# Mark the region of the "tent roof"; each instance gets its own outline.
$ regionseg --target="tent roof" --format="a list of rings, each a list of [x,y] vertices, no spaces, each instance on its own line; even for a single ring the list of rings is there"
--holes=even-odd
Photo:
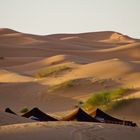
[[[7,108],[6,107],[5,112],[10,113],[16,115],[18,115],[16,113],[9,108]]]
[[[110,115],[97,108],[96,111],[95,111],[92,113],[90,114],[93,114],[97,120],[100,120],[101,122],[108,123],[113,123],[118,124],[116,123],[121,124],[122,124],[130,126],[138,126],[136,124],[131,121],[129,121],[118,119],[114,117],[113,117]]]
[[[97,108],[95,118],[104,118],[104,120],[116,121],[123,122],[123,120],[119,119],[116,118],[109,115],[101,110]]]
[[[33,108],[33,109],[22,115],[22,116],[27,118],[31,117],[35,117],[39,119],[39,121],[58,121],[58,120],[54,118],[47,114],[46,114],[39,109],[37,108]]]
[[[101,122],[95,118],[91,116],[82,109],[80,108],[79,108],[72,113],[62,119],[64,121],[70,121],[74,120],[88,122]]]

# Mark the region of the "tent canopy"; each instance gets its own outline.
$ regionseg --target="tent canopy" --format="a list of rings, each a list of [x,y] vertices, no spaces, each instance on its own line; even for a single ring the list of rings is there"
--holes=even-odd
[[[108,123],[121,124],[131,126],[135,126],[133,127],[137,126],[136,123],[131,122],[133,121],[129,121],[118,119],[116,118],[111,116],[108,114],[97,108],[96,111],[95,111],[91,114],[95,114],[94,115],[97,120],[99,120],[104,123]]]
[[[33,109],[26,113],[22,115],[23,117],[30,118],[35,117],[36,118],[40,121],[58,121],[58,120],[54,118],[47,114],[46,114],[37,108],[33,108]]]
[[[10,113],[16,115],[18,115],[16,113],[9,108],[7,108],[6,107],[5,112]]]
[[[95,118],[91,116],[82,109],[80,108],[77,109],[77,110],[67,116],[66,116],[61,120],[66,121],[71,121],[75,120],[85,122],[101,122]]]

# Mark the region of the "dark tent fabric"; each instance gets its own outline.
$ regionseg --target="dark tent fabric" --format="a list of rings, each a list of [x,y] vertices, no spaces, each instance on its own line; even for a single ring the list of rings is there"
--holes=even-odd
[[[64,121],[71,121],[75,120],[83,122],[101,122],[88,114],[83,110],[80,108],[77,110],[73,113],[67,116],[62,119]]]
[[[107,114],[99,109],[98,108],[95,112],[95,117],[96,119],[102,121],[100,122],[110,123],[119,124],[131,126],[135,126],[133,127],[138,126],[136,124],[131,121],[127,121],[115,118]]]
[[[36,118],[36,120],[41,121],[58,121],[58,120],[46,114],[37,108],[33,108],[33,109],[21,116],[28,118]]]
[[[96,112],[95,118],[102,119],[100,120],[104,119],[102,120],[107,121],[109,120],[112,121],[123,122],[123,120],[118,119],[111,116],[107,114],[99,109],[97,109]]]
[[[16,115],[18,115],[9,108],[7,108],[6,107],[5,112],[10,113]]]

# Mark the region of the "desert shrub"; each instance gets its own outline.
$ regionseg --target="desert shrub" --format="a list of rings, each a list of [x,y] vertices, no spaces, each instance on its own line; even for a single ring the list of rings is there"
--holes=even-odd
[[[86,103],[91,105],[95,105],[98,106],[103,105],[109,103],[111,99],[109,94],[111,94],[107,91],[103,91],[101,92],[95,93],[88,99]]]
[[[29,111],[27,107],[25,107],[21,109],[20,112],[21,113],[25,113]]]
[[[123,94],[124,96],[124,92],[125,93],[130,89],[124,88],[120,87],[122,88],[118,88],[114,90],[112,90],[110,91],[110,95],[111,99],[115,99],[121,97]]]
[[[49,89],[49,91],[53,91],[58,90],[66,89],[74,86],[74,80],[70,80],[66,81],[62,83],[55,85],[51,86]]]
[[[112,102],[112,101],[121,97],[127,90],[128,89],[122,88],[116,88],[118,89],[110,90],[102,91],[94,93],[93,94],[93,95],[86,101],[85,106],[91,105],[89,106],[102,106],[107,105]]]
[[[63,66],[51,67],[45,68],[39,71],[36,75],[37,78],[41,78],[46,77],[52,74],[66,70],[70,69],[70,67],[66,65],[61,65]]]

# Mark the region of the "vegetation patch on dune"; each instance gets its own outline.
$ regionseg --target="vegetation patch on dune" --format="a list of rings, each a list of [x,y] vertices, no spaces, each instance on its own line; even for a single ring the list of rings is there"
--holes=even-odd
[[[89,108],[93,106],[99,107],[104,106],[106,106],[110,104],[115,100],[119,98],[125,94],[129,89],[123,88],[116,88],[118,89],[110,90],[106,90],[93,93],[93,95],[85,102],[84,106],[85,108]]]
[[[50,92],[58,90],[61,90],[69,88],[74,86],[74,81],[76,80],[69,80],[67,81],[66,81],[62,83],[55,85],[51,86],[49,89]]]
[[[27,107],[25,107],[21,109],[20,112],[21,113],[25,113],[29,111]]]
[[[67,70],[71,69],[71,67],[67,65],[62,65],[60,66],[50,67],[42,69],[36,74],[36,78],[43,78],[48,76],[52,74],[53,74]]]

